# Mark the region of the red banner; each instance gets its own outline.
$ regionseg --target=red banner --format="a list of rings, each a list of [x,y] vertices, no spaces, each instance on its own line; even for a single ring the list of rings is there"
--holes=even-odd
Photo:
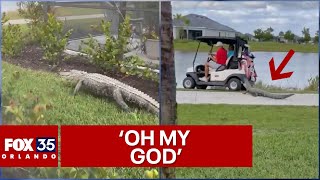
[[[8,126],[0,125],[0,167],[58,167],[58,126]]]
[[[252,167],[252,126],[61,126],[61,167],[163,167]]]

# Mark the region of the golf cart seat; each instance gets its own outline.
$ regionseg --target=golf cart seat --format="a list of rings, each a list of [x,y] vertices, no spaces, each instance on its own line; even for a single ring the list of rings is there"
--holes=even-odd
[[[216,72],[226,70],[224,69],[229,69],[229,66],[231,65],[229,65],[232,60],[234,56],[232,54],[226,61],[226,65],[222,65],[217,68],[216,71]]]

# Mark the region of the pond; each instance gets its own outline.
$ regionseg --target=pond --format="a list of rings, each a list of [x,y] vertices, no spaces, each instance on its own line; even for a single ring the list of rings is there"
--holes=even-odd
[[[315,77],[319,74],[319,57],[318,53],[300,53],[296,52],[292,58],[282,72],[288,72],[292,71],[294,72],[290,78],[278,80],[273,81],[270,75],[269,62],[272,57],[274,58],[276,68],[278,67],[283,59],[287,54],[286,52],[253,52],[254,56],[256,57],[254,62],[256,71],[258,76],[257,81],[261,81],[263,84],[275,86],[285,88],[305,88],[308,84],[308,79]],[[192,67],[192,62],[195,56],[195,52],[185,52],[175,51],[175,66],[176,76],[177,88],[183,88],[182,83],[183,79],[185,78],[185,74],[188,67]],[[196,64],[202,64],[206,61],[208,54],[207,52],[199,52],[196,60]]]

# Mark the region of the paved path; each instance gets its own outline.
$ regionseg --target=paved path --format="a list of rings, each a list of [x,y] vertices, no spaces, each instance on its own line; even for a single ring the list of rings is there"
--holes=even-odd
[[[262,97],[254,97],[249,94],[244,94],[241,92],[225,92],[203,91],[177,91],[177,103],[180,104],[233,104],[256,105],[284,105],[307,106],[319,106],[319,94],[296,94],[286,99],[279,100]]]

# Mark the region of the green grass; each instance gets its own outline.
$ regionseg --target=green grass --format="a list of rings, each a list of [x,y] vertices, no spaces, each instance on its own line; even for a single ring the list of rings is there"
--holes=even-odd
[[[307,44],[306,45],[289,43],[288,44],[273,42],[249,42],[248,44],[250,45],[251,51],[256,52],[262,51],[265,52],[287,52],[291,49],[292,49],[296,52],[311,53],[318,53],[318,46],[316,43],[315,45]],[[182,40],[174,40],[174,49],[176,50],[188,52],[195,52],[198,46],[198,42],[196,41]],[[199,50],[201,52],[209,52],[210,48],[207,44],[203,43],[201,43]],[[214,46],[213,51],[214,51],[218,50]]]
[[[104,9],[98,9],[86,8],[68,7],[59,7],[55,9],[55,12],[56,16],[72,16],[83,15],[100,14],[104,13]],[[10,20],[21,19],[23,19],[24,18],[19,15],[18,11],[10,11],[6,12],[8,18],[10,18]]]
[[[3,62],[3,71],[4,69],[3,78],[3,88],[5,91],[9,83],[13,83],[8,81],[13,74],[14,71],[19,71],[21,75],[20,80],[15,82],[17,87],[13,93],[16,96],[22,96],[31,90],[33,92],[38,95],[46,97],[46,100],[52,103],[53,109],[47,111],[45,114],[47,124],[71,124],[84,125],[88,124],[95,125],[139,124],[158,124],[158,119],[157,117],[143,111],[139,111],[135,114],[129,113],[125,113],[121,111],[114,101],[109,101],[105,99],[95,97],[86,92],[80,91],[78,95],[74,97],[71,94],[74,88],[74,85],[66,81],[54,74],[43,72],[38,72],[25,69]]]
[[[253,151],[253,168],[177,168],[177,178],[318,178],[318,172],[318,107],[271,106],[255,106],[233,105],[178,105],[178,123],[185,125],[222,125],[237,124],[253,125],[253,129],[254,133],[253,138],[254,142]]]
[[[3,69],[3,92],[7,91],[10,81],[12,75],[13,77],[13,72],[18,71],[20,72],[20,79],[16,82],[14,90],[12,93],[14,97],[23,96],[31,91],[37,95],[45,97],[46,101],[51,103],[53,107],[52,109],[48,110],[44,113],[45,120],[45,124],[54,125],[60,124],[63,125],[154,125],[158,124],[158,117],[144,111],[138,110],[133,113],[125,113],[116,105],[114,101],[95,97],[81,90],[78,95],[74,97],[71,94],[74,88],[74,85],[51,73],[28,70],[2,61]],[[118,173],[121,178],[143,178],[144,172],[147,168],[109,168],[109,171]],[[18,170],[14,172],[23,174],[23,170]],[[54,174],[52,178],[58,178]],[[2,104],[5,106],[9,104]],[[5,123],[7,121],[3,118]],[[32,170],[29,167],[28,170]]]
[[[60,7],[55,10],[56,17],[57,16],[68,16],[85,15],[98,14],[102,14],[106,11],[103,9],[97,9],[85,8],[69,7]]]
[[[18,12],[19,11],[9,11],[5,13],[7,14],[5,15],[11,20],[22,19],[24,18],[20,16]]]
[[[73,29],[73,31],[71,35],[71,38],[85,38],[89,37],[89,34],[96,34],[94,33],[102,34],[102,32],[100,29],[96,29],[91,26],[96,26],[100,24],[103,19],[104,18],[92,18],[90,19],[78,19],[63,21],[65,20],[61,21],[64,22],[64,30],[65,32],[71,29]],[[21,30],[23,34],[23,35],[27,35],[30,30],[27,24],[20,24]],[[6,25],[3,26],[6,27]]]
[[[92,26],[96,26],[100,25],[100,24],[103,19],[104,18],[96,18],[92,19],[79,19],[63,21],[65,23],[64,26],[65,31],[70,30],[68,29],[73,29],[73,31],[71,37],[80,38],[78,37],[85,38],[89,37],[89,34],[92,34],[97,33],[102,34],[102,32],[99,27],[97,30],[96,28],[92,28]]]
[[[270,92],[277,93],[290,93],[307,94],[318,94],[318,86],[319,82],[317,78],[319,78],[320,77],[316,77],[312,79],[311,80],[313,81],[309,81],[309,85],[306,87],[302,89],[297,88],[287,89],[289,88],[284,88],[276,86],[263,84],[261,81],[258,81],[255,85],[255,87],[261,89],[266,90]]]

